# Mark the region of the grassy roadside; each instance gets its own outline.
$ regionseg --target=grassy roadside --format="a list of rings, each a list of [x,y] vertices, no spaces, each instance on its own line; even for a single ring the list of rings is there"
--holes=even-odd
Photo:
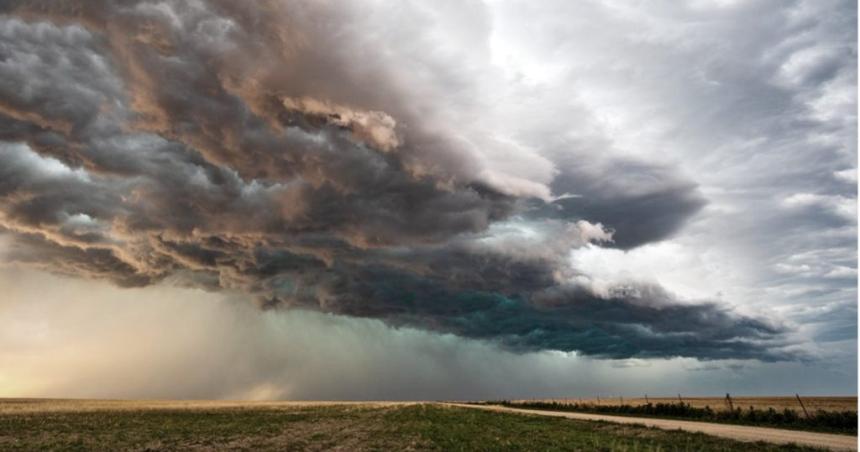
[[[686,451],[733,451],[750,450],[773,451],[802,451],[815,449],[759,443],[744,443],[693,433],[652,429],[644,427],[492,412],[427,404],[418,405],[377,407],[348,406],[265,408],[175,409],[2,414],[0,418],[0,450],[294,450],[511,450]]]
[[[807,418],[802,414],[790,409],[778,411],[771,408],[766,410],[750,408],[746,410],[737,408],[733,411],[713,410],[708,407],[698,408],[682,403],[662,403],[633,406],[629,405],[599,405],[572,403],[546,402],[524,402],[494,401],[478,403],[518,408],[638,417],[645,417],[745,425],[852,435],[857,436],[858,415],[856,411],[816,411]]]

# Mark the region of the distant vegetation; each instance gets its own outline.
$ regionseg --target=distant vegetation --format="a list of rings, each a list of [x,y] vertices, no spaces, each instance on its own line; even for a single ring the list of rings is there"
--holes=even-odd
[[[615,405],[597,405],[585,403],[535,402],[525,402],[495,401],[486,403],[521,408],[633,416],[654,417],[761,426],[857,435],[858,416],[856,411],[829,411],[819,410],[809,413],[809,418],[804,414],[788,408],[779,411],[772,408],[762,409],[751,407],[747,409],[736,408],[732,410],[716,410],[708,406],[698,408],[682,402],[672,403],[648,403],[636,406],[623,404]]]

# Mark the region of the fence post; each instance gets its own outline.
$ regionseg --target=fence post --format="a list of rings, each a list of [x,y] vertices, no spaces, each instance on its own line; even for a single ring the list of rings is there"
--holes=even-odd
[[[799,398],[799,394],[796,393],[796,397],[801,406],[806,418],[808,419],[809,417],[809,415],[800,397]]]
[[[732,412],[734,411],[733,406],[732,400],[729,393],[726,393],[726,400],[728,404],[730,411]]]
[[[684,403],[682,398],[679,392],[678,397],[679,403],[683,405],[683,403]]]

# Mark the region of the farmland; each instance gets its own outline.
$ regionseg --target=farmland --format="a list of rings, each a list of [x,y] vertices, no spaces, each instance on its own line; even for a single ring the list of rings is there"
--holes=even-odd
[[[679,450],[814,450],[791,445],[781,446],[760,443],[750,444],[693,433],[659,430],[637,426],[492,412],[427,403],[292,403],[144,401],[93,401],[0,399],[0,450],[204,450],[221,449],[244,450],[527,450]]]

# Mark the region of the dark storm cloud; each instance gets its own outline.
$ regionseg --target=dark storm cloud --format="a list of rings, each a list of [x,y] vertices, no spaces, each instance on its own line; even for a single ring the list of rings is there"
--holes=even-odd
[[[670,236],[705,204],[695,185],[663,167],[630,160],[608,160],[597,167],[563,160],[551,187],[494,168],[467,138],[436,125],[442,116],[425,107],[384,70],[376,53],[355,55],[347,12],[316,3],[162,2],[6,2],[0,15],[0,210],[0,224],[16,243],[8,258],[66,274],[105,279],[124,286],[141,286],[164,280],[215,290],[239,291],[256,295],[264,306],[284,305],[363,317],[498,343],[517,351],[563,350],[610,358],[668,357],[788,359],[781,336],[786,328],[741,315],[711,302],[682,302],[660,288],[632,284],[606,290],[588,285],[586,269],[571,268],[568,251],[591,244],[631,248]],[[577,195],[551,202],[551,193]]]
[[[555,193],[573,193],[579,196],[556,200],[549,209],[544,209],[547,215],[565,218],[582,218],[598,222],[615,231],[613,245],[623,249],[628,249],[667,238],[677,231],[696,213],[705,205],[705,201],[695,184],[680,178],[668,168],[633,160],[612,159],[600,164],[598,169],[565,161],[564,169],[551,184]]]
[[[713,303],[681,304],[658,287],[634,286],[618,288],[605,296],[598,296],[580,287],[560,285],[538,285],[530,292],[527,284],[513,292],[491,291],[492,287],[469,289],[448,285],[443,275],[427,277],[371,265],[338,272],[324,288],[326,296],[290,297],[292,303],[339,314],[383,319],[390,324],[416,327],[470,338],[494,340],[515,351],[562,350],[608,358],[693,356],[702,359],[756,359],[768,361],[796,358],[794,354],[774,350],[785,344],[773,340],[783,331],[781,327],[738,315]],[[539,269],[531,269],[527,272],[541,273]]]

